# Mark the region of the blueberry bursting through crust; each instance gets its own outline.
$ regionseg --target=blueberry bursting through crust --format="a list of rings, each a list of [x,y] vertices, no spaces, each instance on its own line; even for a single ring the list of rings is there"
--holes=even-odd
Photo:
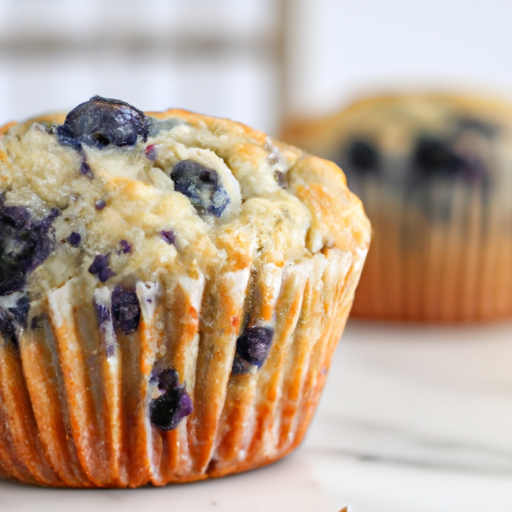
[[[214,169],[208,168],[199,163],[192,160],[184,160],[177,163],[172,170],[170,176],[174,183],[175,190],[187,196],[192,204],[200,214],[211,214],[217,217],[220,217],[230,202],[230,198],[226,190],[220,182],[218,173]]]
[[[148,121],[144,113],[129,104],[119,100],[105,98],[98,96],[94,96],[90,100],[79,105],[68,114],[63,125],[58,127],[57,132],[62,142],[81,150],[81,144],[101,149],[110,145],[121,146],[132,146],[136,144],[138,137],[147,140],[149,125]]]

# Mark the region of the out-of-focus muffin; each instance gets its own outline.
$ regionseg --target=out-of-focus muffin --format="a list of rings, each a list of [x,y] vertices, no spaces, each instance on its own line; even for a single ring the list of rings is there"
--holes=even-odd
[[[359,200],[347,189],[344,175],[334,164],[305,154],[238,123],[177,110],[146,114],[123,102],[96,97],[63,116],[51,116],[7,127],[0,140],[0,474],[26,482],[55,486],[121,487],[195,480],[246,470],[272,462],[292,450],[303,438],[325,380],[332,353],[343,329],[369,243],[370,229]]]
[[[506,102],[483,98],[452,95],[432,95],[411,94],[370,98],[353,104],[335,116],[323,119],[289,122],[282,134],[283,140],[338,163],[346,173],[349,186],[362,200],[374,230],[371,250],[357,292],[352,312],[356,316],[386,319],[424,321],[466,321],[485,320],[512,316],[512,159],[512,106]]]

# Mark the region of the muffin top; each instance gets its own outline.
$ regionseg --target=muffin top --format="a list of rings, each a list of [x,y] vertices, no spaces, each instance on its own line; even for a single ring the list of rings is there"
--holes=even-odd
[[[329,248],[355,253],[368,248],[369,225],[358,199],[347,189],[344,175],[335,165],[278,142],[262,133],[232,121],[203,116],[181,110],[170,110],[164,113],[144,113],[122,101],[93,97],[66,115],[51,115],[4,127],[0,142],[0,306],[15,311],[14,304],[40,299],[47,291],[60,287],[73,277],[81,276],[95,286],[105,283],[112,288],[121,283],[130,286],[139,279],[158,280],[160,275],[185,270],[192,275],[197,270],[205,275],[246,266],[248,257],[256,267],[270,263],[282,267]]]
[[[512,157],[512,105],[502,101],[475,97],[435,94],[405,94],[374,97],[357,102],[334,116],[324,119],[290,122],[283,134],[283,139],[334,161],[344,169],[351,185],[351,177],[373,176],[384,182],[399,186],[410,184],[411,180],[420,183],[441,180],[455,180],[469,184],[494,185],[507,177],[502,163]]]

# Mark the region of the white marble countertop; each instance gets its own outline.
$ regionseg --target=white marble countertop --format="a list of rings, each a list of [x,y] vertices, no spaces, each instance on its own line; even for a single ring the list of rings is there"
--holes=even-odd
[[[274,465],[244,474],[195,484],[131,490],[56,490],[29,487],[6,482],[0,482],[0,511],[5,512],[104,512],[111,511],[264,512],[337,512],[347,505],[354,512],[448,512],[512,511],[512,323],[459,327],[425,327],[414,325],[382,324],[351,321],[335,355],[322,401],[305,442],[295,453]]]

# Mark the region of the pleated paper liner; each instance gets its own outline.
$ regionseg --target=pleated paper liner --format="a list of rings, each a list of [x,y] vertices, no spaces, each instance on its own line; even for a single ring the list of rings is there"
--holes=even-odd
[[[4,340],[0,347],[0,472],[4,477],[51,486],[90,487],[135,487],[150,483],[157,485],[215,477],[268,464],[293,450],[301,442],[319,399],[333,351],[343,329],[363,261],[334,249],[325,249],[322,253],[282,268],[269,263],[254,271],[249,260],[244,266],[207,278],[199,272],[168,276],[157,282],[138,282],[134,288],[142,311],[138,331],[126,334],[114,328],[111,315],[99,325],[97,308],[110,308],[113,290],[86,276],[72,279],[60,288],[49,292],[46,299],[32,304],[28,328],[20,332],[17,342]],[[174,430],[164,431],[151,425],[149,403],[155,394],[154,371],[172,367],[192,400],[194,409]],[[231,374],[238,338],[248,317],[252,324],[273,327],[274,335],[269,354],[261,368],[252,367],[248,373]]]
[[[506,186],[499,190],[487,190],[480,184],[472,184],[456,181],[450,184],[434,182],[412,192],[403,187],[399,188],[386,187],[373,178],[360,184],[366,211],[373,225],[374,236],[352,309],[352,316],[381,319],[436,322],[467,322],[512,317],[512,210],[510,202],[506,197]],[[433,211],[437,207],[447,210],[446,215]]]

